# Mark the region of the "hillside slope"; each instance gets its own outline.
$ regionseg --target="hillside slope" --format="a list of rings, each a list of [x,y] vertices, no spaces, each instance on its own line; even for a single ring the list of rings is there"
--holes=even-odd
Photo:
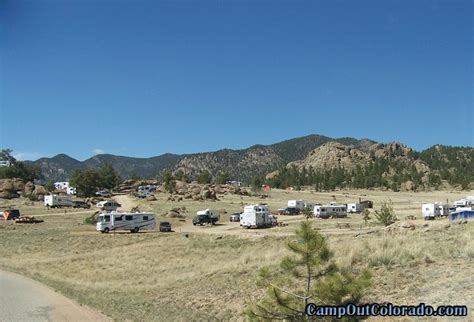
[[[232,179],[245,181],[256,175],[264,175],[269,172],[275,170],[289,162],[304,158],[310,151],[327,142],[334,141],[364,149],[367,147],[367,142],[374,142],[366,139],[359,140],[351,138],[334,139],[319,135],[311,135],[284,141],[270,145],[255,145],[246,149],[237,150],[225,149],[213,152],[180,155],[166,154],[149,158],[137,158],[104,154],[94,156],[82,162],[62,154],[51,158],[43,158],[29,163],[40,167],[44,181],[51,180],[59,181],[67,179],[74,169],[96,168],[106,163],[110,163],[123,178],[128,178],[135,176],[146,178],[156,177],[166,169],[173,171],[182,170],[190,177],[194,177],[200,172],[206,170],[215,176],[221,173],[228,173]]]

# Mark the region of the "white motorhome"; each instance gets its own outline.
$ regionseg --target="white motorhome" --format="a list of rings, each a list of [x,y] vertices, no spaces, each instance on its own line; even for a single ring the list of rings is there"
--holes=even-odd
[[[112,231],[124,230],[128,230],[133,233],[137,233],[141,230],[148,230],[155,229],[156,225],[155,216],[153,213],[138,213],[116,212],[112,212],[110,213],[104,213],[100,214],[97,218],[96,230],[105,233]]]
[[[363,211],[364,209],[364,205],[359,203],[350,203],[348,204],[347,205],[347,212],[350,213],[359,213]]]
[[[111,212],[112,211],[116,211],[121,205],[115,201],[111,200],[107,200],[109,201],[101,201],[96,204],[96,207],[100,209],[101,209],[101,211]]]
[[[290,208],[294,208],[302,210],[304,210],[305,206],[305,204],[303,200],[288,200],[288,207]]]
[[[345,205],[339,205],[333,202],[327,205],[315,205],[313,213],[315,217],[326,219],[329,218],[347,217],[347,206]]]
[[[259,204],[255,205],[244,206],[244,212],[240,216],[240,225],[244,228],[260,228],[269,227],[273,226],[276,221],[271,214],[268,206],[263,204]]]
[[[54,208],[72,207],[75,205],[74,204],[70,196],[66,196],[58,195],[52,194],[54,195],[45,195],[44,198],[44,206]]]
[[[430,203],[426,204],[422,204],[422,213],[425,220],[435,219],[436,217],[447,216],[449,215],[449,205],[445,204],[437,203]]]

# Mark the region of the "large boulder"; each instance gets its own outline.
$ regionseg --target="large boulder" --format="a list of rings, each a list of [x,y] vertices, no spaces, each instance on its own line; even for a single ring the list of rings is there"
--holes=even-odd
[[[0,179],[0,191],[15,191],[14,184],[12,179]]]
[[[189,190],[189,192],[193,195],[197,195],[201,193],[201,187],[196,185],[197,186],[192,186]]]
[[[23,180],[18,178],[14,178],[16,179],[13,179],[13,187],[16,191],[20,191],[24,190],[24,185],[25,185]]]
[[[35,185],[31,182],[27,182],[24,187],[24,189],[23,193],[25,197],[30,197],[35,189]]]
[[[147,202],[148,201],[156,201],[157,200],[155,196],[153,194],[146,197]]]
[[[2,190],[4,191],[0,191],[0,198],[3,199],[9,199],[18,198],[19,196],[19,195],[16,191],[8,190]]]
[[[186,182],[177,180],[175,182],[175,188],[178,190],[182,190],[180,189],[184,190],[187,189],[188,184]]]
[[[40,185],[35,185],[34,188],[34,190],[31,195],[30,199],[41,201],[44,200],[44,196],[48,193],[44,186]]]

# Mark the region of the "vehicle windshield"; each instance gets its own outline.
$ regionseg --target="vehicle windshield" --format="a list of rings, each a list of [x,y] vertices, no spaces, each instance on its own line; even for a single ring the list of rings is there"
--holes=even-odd
[[[98,217],[97,222],[101,223],[110,222],[110,215],[102,215]]]

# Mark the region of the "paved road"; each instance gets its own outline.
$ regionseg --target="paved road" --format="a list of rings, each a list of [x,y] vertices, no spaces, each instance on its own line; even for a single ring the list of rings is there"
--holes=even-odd
[[[26,277],[13,273],[0,270],[0,321],[13,321],[17,322],[26,321],[30,322],[45,321],[111,321],[107,317],[86,307],[81,306],[69,299],[55,292],[51,289],[40,283]]]

